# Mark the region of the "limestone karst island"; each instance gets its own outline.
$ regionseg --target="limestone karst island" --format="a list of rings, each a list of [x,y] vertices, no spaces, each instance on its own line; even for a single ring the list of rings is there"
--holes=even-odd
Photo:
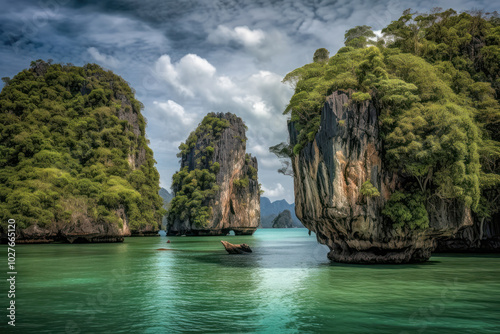
[[[434,9],[418,2],[311,2],[306,1],[220,2],[74,2],[56,0],[49,4],[4,4],[2,19],[0,118],[0,240],[3,251],[3,311],[0,333],[498,333],[500,328],[500,88],[500,15],[492,2],[440,1]]]

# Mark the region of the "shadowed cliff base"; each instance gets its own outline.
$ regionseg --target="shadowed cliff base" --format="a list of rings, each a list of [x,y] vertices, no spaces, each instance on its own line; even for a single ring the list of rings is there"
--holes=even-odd
[[[467,227],[461,231],[454,237],[441,238],[438,242],[435,252],[467,253],[500,253],[500,214],[496,213],[490,220],[474,218],[474,226]]]

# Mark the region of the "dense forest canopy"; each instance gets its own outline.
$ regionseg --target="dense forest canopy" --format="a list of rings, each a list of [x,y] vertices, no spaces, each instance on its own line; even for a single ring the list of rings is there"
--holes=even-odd
[[[97,221],[123,225],[123,221],[117,213],[119,209],[125,210],[131,231],[161,222],[162,201],[158,194],[159,188],[159,175],[154,165],[153,153],[145,136],[145,119],[141,114],[142,104],[134,98],[134,92],[122,78],[94,64],[77,67],[70,64],[63,65],[39,60],[31,63],[31,68],[18,73],[13,79],[4,78],[5,86],[0,94],[0,217],[3,224],[10,218],[15,219],[19,227],[24,228],[34,224],[44,227],[56,223],[68,223],[73,215],[83,214]]]
[[[319,127],[321,112],[326,96],[337,90],[354,90],[351,103],[361,103],[372,99],[378,108],[381,134],[384,145],[385,164],[407,179],[404,191],[393,194],[383,212],[397,225],[408,225],[414,228],[425,228],[428,224],[426,201],[434,195],[442,199],[461,199],[481,217],[489,217],[499,208],[500,164],[500,106],[500,19],[496,13],[468,12],[459,14],[452,10],[435,9],[431,14],[420,14],[407,9],[399,20],[394,21],[382,30],[384,37],[376,41],[370,27],[362,26],[347,30],[345,37],[345,46],[327,61],[315,54],[313,62],[291,72],[282,80],[295,87],[295,92],[284,112],[291,115],[291,119],[299,133],[298,142],[292,149],[282,145],[272,147],[272,151],[279,149],[280,154],[289,150],[292,156],[298,154],[306,144],[314,139]]]

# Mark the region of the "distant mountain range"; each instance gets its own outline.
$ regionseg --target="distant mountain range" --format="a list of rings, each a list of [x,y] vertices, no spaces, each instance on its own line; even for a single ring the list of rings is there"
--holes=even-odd
[[[295,214],[295,204],[290,204],[285,200],[279,200],[271,202],[269,198],[261,196],[260,200],[261,218],[261,226],[264,228],[272,228],[272,223],[274,219],[281,213],[285,210],[289,210],[291,214],[294,227],[304,227],[300,221]]]
[[[162,188],[159,190],[159,194],[160,196],[163,200],[163,208],[168,209],[170,208],[169,204],[172,200],[174,196],[174,195],[164,188]],[[167,224],[167,220],[166,216],[163,216],[162,220],[162,224],[161,226],[162,230],[165,230]]]
[[[171,193],[167,190],[165,188],[161,188],[159,191],[159,194],[163,201],[164,208],[166,208],[166,204],[167,206],[173,198],[174,197],[173,193]]]

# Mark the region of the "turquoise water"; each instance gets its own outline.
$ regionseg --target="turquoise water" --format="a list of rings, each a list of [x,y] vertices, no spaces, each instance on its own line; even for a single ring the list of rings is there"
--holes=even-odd
[[[42,245],[16,245],[17,255],[16,328],[7,327],[4,312],[0,332],[6,333],[265,333],[500,333],[500,255],[435,255],[426,264],[369,266],[330,264],[326,258],[327,248],[317,244],[314,236],[308,236],[306,229],[270,230],[257,230],[254,236],[229,236],[222,238],[233,243],[248,243],[255,252],[247,255],[228,255],[220,243],[221,237],[156,237],[128,238],[122,244]],[[2,305],[7,305],[7,286],[3,280]],[[1,252],[6,259],[6,246]],[[159,247],[171,250],[158,251]]]

